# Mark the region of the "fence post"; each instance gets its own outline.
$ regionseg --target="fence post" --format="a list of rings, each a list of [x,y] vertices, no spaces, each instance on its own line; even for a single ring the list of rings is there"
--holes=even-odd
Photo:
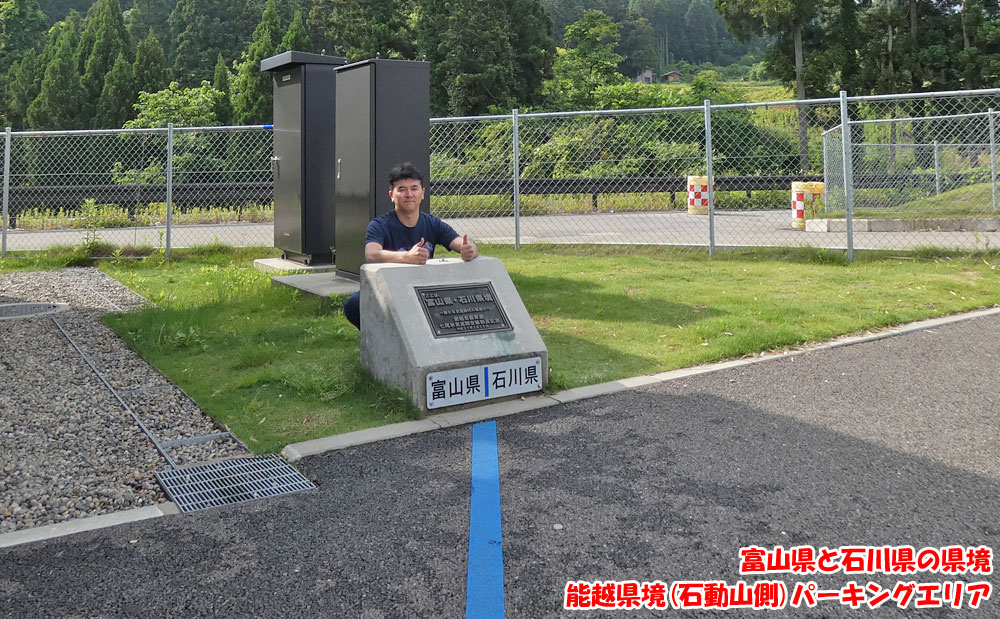
[[[994,117],[994,108],[989,108],[988,112],[989,124],[990,152],[991,178],[992,206],[995,212],[998,208],[997,165],[996,158],[995,120]]]
[[[168,259],[171,255],[172,212],[172,189],[173,181],[172,177],[173,159],[173,123],[168,123],[167,130],[167,151],[166,174],[166,237],[165,254]]]
[[[9,206],[10,166],[11,136],[11,127],[7,126],[5,130],[5,140],[3,170],[2,209],[2,242],[0,242],[0,258],[6,258],[7,252],[7,234],[9,222]]]
[[[845,196],[846,229],[847,239],[847,256],[849,262],[854,260],[853,217],[854,196],[853,177],[853,162],[850,126],[846,91],[840,91],[840,105],[842,136],[843,162],[844,169],[843,173]]]
[[[714,184],[713,163],[711,129],[711,103],[709,99],[705,99],[704,104],[705,138],[706,160],[706,169],[708,201],[709,237],[709,254],[711,258],[715,256],[714,200]]]
[[[518,108],[512,109],[512,142],[513,186],[514,212],[515,240],[515,250],[519,250],[520,246],[520,196],[519,183],[520,173],[519,150],[519,133]]]
[[[935,185],[936,195],[940,195],[941,191],[940,159],[939,142],[935,140],[933,143],[933,153],[935,177]]]

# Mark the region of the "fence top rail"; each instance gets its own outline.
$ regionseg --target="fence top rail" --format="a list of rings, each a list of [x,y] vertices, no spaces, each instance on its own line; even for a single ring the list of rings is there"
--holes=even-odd
[[[648,115],[648,114],[665,113],[704,112],[704,106],[679,106],[677,107],[642,108],[605,110],[591,110],[560,112],[518,113],[518,119],[545,118],[563,118],[585,116]],[[431,124],[450,122],[486,121],[493,120],[511,120],[512,114],[501,115],[430,118]]]
[[[679,106],[669,107],[610,110],[592,110],[563,112],[519,113],[519,118],[552,118],[586,116],[625,115],[638,115],[673,112],[671,113],[704,111],[704,106]],[[974,97],[991,95],[1000,97],[1000,88],[988,89],[903,93],[884,95],[870,95],[847,97],[847,103],[860,103],[878,101],[943,98],[952,97]],[[840,105],[840,98],[816,98],[747,103],[710,104],[711,108],[716,110],[762,108],[786,106]],[[511,120],[512,114],[495,115],[452,117],[438,117],[429,119],[431,123]]]
[[[947,120],[978,117],[985,117],[989,116],[991,112],[981,112],[977,113],[971,113],[948,115],[944,115],[917,117],[905,117],[882,119],[854,120],[850,121],[850,125],[875,124],[913,121],[942,120]]]
[[[168,128],[114,129],[70,130],[35,131],[10,131],[12,137],[42,137],[75,136],[111,135],[132,134],[167,134]],[[232,132],[251,130],[272,130],[274,125],[217,126],[197,127],[174,127],[174,133]]]
[[[1000,89],[996,88],[990,89],[922,92],[910,93],[903,93],[879,95],[867,95],[863,96],[847,97],[848,102],[887,101],[885,100],[932,98],[959,97],[964,96],[980,96],[989,95],[1000,96]]]
[[[941,149],[949,147],[971,147],[975,146],[984,147],[989,147],[989,142],[969,143],[935,142],[922,143],[880,143],[866,142],[857,144],[866,147],[926,147],[930,148],[937,147]]]

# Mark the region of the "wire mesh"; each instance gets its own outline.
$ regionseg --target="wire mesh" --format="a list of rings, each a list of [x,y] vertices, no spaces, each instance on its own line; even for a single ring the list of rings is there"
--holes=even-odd
[[[996,127],[1000,90],[849,98],[845,111],[851,127],[851,187],[846,186],[840,102],[836,99],[711,106],[712,162],[715,189],[713,215],[689,207],[688,192],[707,172],[704,107],[535,114],[433,119],[430,124],[430,210],[479,242],[651,244],[702,247],[709,245],[710,218],[718,246],[785,246],[846,247],[847,197],[853,196],[854,245],[860,249],[934,247],[991,248],[997,246]],[[8,249],[34,249],[88,243],[164,246],[166,238],[166,129],[147,130],[13,133],[10,152]],[[271,245],[273,236],[272,132],[266,127],[175,128],[173,142],[172,247],[206,244]],[[824,182],[824,192],[806,200],[803,229],[797,229],[791,182]]]
[[[12,134],[9,175],[8,227],[6,237],[8,250],[37,250],[63,246],[164,247],[166,243],[166,207],[167,131],[163,129],[140,130],[44,132],[17,132]],[[258,127],[178,129],[174,137],[174,227],[173,247],[219,242],[234,245],[271,244],[273,210],[271,206],[272,183],[270,170],[271,130]],[[254,226],[232,225],[252,221]]]
[[[204,127],[175,129],[173,139],[173,203],[171,240],[172,248],[219,243],[229,245],[256,245],[271,246],[273,242],[273,184],[270,160],[272,153],[272,131],[265,128],[246,128],[236,131],[223,128]]]
[[[697,109],[611,114],[530,114],[518,116],[518,211],[521,243],[637,243],[706,244],[707,225],[677,217],[685,213],[686,174],[704,170],[704,132]],[[515,241],[512,146],[513,119],[492,117],[487,121],[436,119],[432,123],[432,177],[435,188],[430,210],[480,241],[506,243]],[[442,186],[452,195],[440,196]]]
[[[716,183],[716,243],[721,246],[792,246],[806,244],[843,245],[841,238],[805,239],[799,230],[793,228],[792,182],[822,182],[824,167],[824,132],[839,123],[839,106],[826,102],[785,102],[776,104],[712,106],[713,166]],[[814,212],[823,202],[808,199],[807,209]]]
[[[957,95],[902,99],[883,99],[856,102],[850,106],[854,180],[854,212],[855,246],[861,249],[895,249],[925,246],[942,248],[995,249],[1000,241],[996,193],[996,114],[990,114],[991,109],[1000,107],[1000,100],[995,93],[975,96]],[[830,218],[845,217],[845,213],[831,204]]]
[[[470,120],[434,119],[430,126],[430,175],[433,184],[430,194],[430,212],[449,222],[459,233],[468,234],[479,240],[510,244],[514,242],[513,146],[513,118],[484,117]]]

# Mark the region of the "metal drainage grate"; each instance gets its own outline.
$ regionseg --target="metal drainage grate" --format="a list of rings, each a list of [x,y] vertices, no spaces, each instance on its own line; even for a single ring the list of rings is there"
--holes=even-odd
[[[242,458],[154,473],[157,479],[171,500],[175,502],[181,512],[188,512],[286,494],[316,488],[313,484],[287,463],[272,457],[259,456],[251,458]]]
[[[69,306],[64,304],[42,303],[17,303],[13,304],[6,304],[0,305],[0,320],[21,318],[53,313],[66,309]]]

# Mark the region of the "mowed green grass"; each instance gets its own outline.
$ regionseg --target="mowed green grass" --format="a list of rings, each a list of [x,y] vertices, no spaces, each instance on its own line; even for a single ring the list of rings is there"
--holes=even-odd
[[[915,253],[900,258],[866,254],[850,265],[840,253],[811,250],[753,250],[708,257],[703,253],[648,247],[495,247],[483,246],[481,251],[503,259],[550,352],[551,391],[786,348],[924,318],[990,306],[1000,302],[1000,255],[948,256]],[[109,324],[220,422],[230,428],[258,452],[274,451],[291,442],[405,420],[417,415],[400,394],[374,384],[359,367],[359,334],[342,316],[342,298],[325,302],[270,283],[269,276],[253,269],[248,252],[218,250],[164,262],[156,259],[102,263],[101,268],[160,306],[108,319]]]

